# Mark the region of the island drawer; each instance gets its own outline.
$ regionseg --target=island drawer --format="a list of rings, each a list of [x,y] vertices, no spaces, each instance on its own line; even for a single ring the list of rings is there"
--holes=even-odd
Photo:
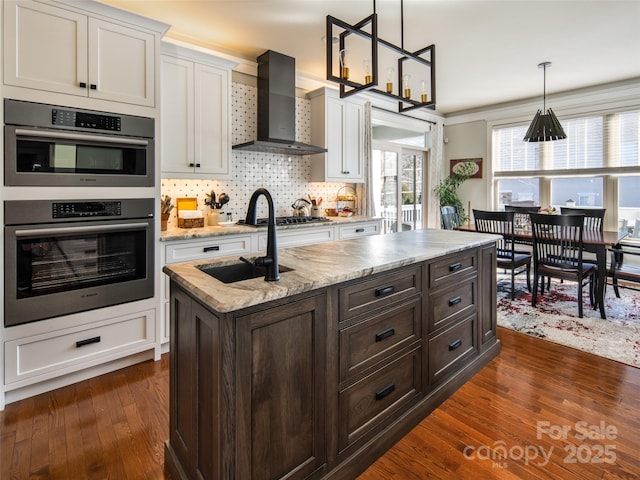
[[[428,332],[432,333],[439,329],[476,311],[478,290],[476,277],[443,289],[435,291],[429,294],[428,309]]]
[[[166,256],[165,260],[166,264],[214,258],[230,255],[240,255],[252,252],[252,236],[246,236],[219,236],[200,241],[192,241],[168,245],[166,247]]]
[[[405,411],[408,406],[419,398],[421,393],[421,366],[422,348],[417,348],[372,374],[357,382],[339,393],[339,416],[340,420],[339,433],[339,448],[341,452],[346,448],[376,429],[387,424]]]
[[[447,256],[442,259],[429,263],[428,268],[429,284],[429,288],[436,288],[444,284],[454,283],[466,276],[477,272],[477,254],[475,249],[467,250],[466,251]]]
[[[408,298],[421,292],[422,284],[421,267],[412,267],[384,273],[369,280],[354,283],[339,289],[339,320],[343,321],[364,313],[370,312],[377,308]]]
[[[389,310],[385,310],[372,317],[343,329],[339,333],[340,357],[340,380],[344,381],[385,360],[395,353],[409,346],[416,341],[420,341],[421,335],[422,301],[420,297],[415,300],[395,306]]]
[[[432,386],[443,380],[449,375],[458,371],[462,362],[463,362],[478,351],[475,332],[477,319],[476,313],[455,324],[429,339],[428,344],[429,370],[429,381]]]

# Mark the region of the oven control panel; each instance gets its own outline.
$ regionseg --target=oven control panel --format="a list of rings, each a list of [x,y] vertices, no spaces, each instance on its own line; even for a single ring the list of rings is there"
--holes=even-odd
[[[122,206],[120,201],[101,201],[99,202],[56,202],[52,203],[52,218],[97,217],[105,217],[122,216]]]
[[[78,127],[112,131],[121,131],[121,117],[117,116],[112,116],[101,114],[83,112],[70,110],[58,109],[52,109],[52,125]]]

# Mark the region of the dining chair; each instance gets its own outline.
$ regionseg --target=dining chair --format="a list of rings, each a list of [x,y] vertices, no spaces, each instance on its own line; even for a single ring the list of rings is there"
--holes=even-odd
[[[606,212],[606,208],[583,208],[565,207],[561,207],[561,214],[566,215],[584,215],[584,221],[585,229],[597,230],[602,232],[604,228],[604,217]]]
[[[620,299],[619,284],[619,280],[640,284],[640,267],[624,262],[625,256],[632,256],[640,258],[640,242],[634,241],[621,242],[608,250],[611,252],[611,265],[607,275],[612,278],[612,283],[616,297]]]
[[[442,228],[447,230],[451,230],[459,226],[460,224],[457,208],[453,206],[440,206],[441,214],[441,218]]]
[[[514,212],[483,211],[474,209],[473,213],[475,224],[475,230],[478,232],[501,235],[501,239],[497,243],[497,268],[510,270],[511,274],[511,299],[515,299],[515,276],[522,273],[526,273],[527,289],[531,291],[530,273],[532,260],[532,256],[527,253],[521,253],[515,250],[514,231]]]
[[[579,317],[583,318],[582,292],[584,286],[589,285],[590,301],[593,307],[595,303],[594,291],[596,266],[591,263],[583,263],[583,247],[584,215],[552,215],[531,213],[533,249],[533,270],[534,274],[532,300],[532,306],[536,306],[538,290],[538,284],[540,284],[540,293],[544,295],[544,277],[549,277],[578,282],[578,309]]]
[[[561,207],[561,214],[572,215],[584,215],[584,226],[585,230],[594,230],[603,232],[604,228],[604,217],[606,212],[606,208],[585,208],[565,207]],[[590,263],[597,264],[597,260],[595,255],[587,252],[583,257],[583,260]]]

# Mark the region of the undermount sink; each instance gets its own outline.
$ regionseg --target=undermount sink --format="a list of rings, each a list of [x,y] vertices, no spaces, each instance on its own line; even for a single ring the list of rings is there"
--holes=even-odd
[[[257,266],[243,262],[239,262],[232,264],[212,267],[208,266],[197,266],[198,269],[224,283],[233,283],[254,278],[265,277],[267,268],[262,266]],[[279,264],[279,273],[282,273],[292,271],[293,269]]]

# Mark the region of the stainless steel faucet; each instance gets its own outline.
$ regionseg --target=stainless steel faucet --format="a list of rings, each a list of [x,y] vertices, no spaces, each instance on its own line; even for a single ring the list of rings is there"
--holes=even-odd
[[[279,270],[277,252],[276,227],[276,220],[274,204],[271,194],[264,188],[258,188],[251,196],[245,220],[245,225],[256,225],[256,207],[257,201],[260,195],[264,195],[268,204],[269,211],[267,229],[267,243],[266,256],[256,258],[254,262],[256,266],[262,266],[266,267],[265,281],[279,281]]]

